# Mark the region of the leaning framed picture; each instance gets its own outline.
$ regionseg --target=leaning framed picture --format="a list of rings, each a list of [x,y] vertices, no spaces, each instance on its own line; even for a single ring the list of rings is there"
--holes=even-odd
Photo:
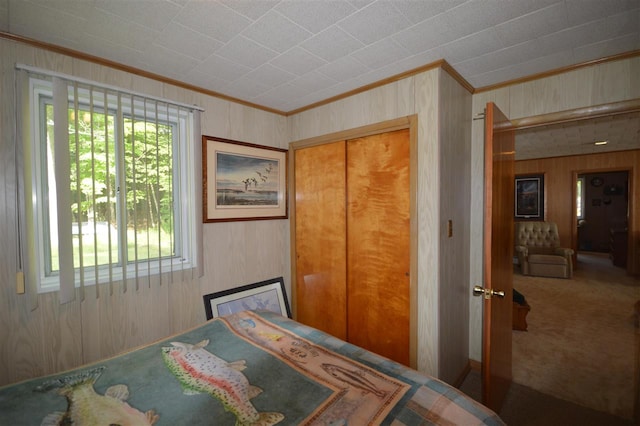
[[[534,175],[515,175],[515,218],[522,220],[544,220],[544,174],[538,174]]]
[[[205,308],[206,317],[208,320],[216,317],[226,315],[245,310],[254,310],[259,309],[272,311],[287,317],[291,318],[291,313],[286,294],[283,278],[279,277],[272,279],[263,281],[223,291],[205,295],[203,297]]]
[[[203,136],[202,141],[203,171],[203,222],[210,222],[275,219],[284,219],[288,218],[287,193],[287,170],[288,150],[208,136]]]

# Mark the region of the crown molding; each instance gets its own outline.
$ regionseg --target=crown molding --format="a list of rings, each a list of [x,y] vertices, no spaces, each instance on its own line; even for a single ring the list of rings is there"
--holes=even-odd
[[[157,74],[75,50],[6,32],[0,31],[0,38],[15,41],[78,59],[83,60],[165,83],[178,87],[224,100],[283,116],[290,116],[324,105],[391,83],[434,69],[439,68],[446,72],[468,91],[472,94],[480,93],[553,76],[582,68],[625,59],[640,56],[640,50],[636,50],[585,62],[523,77],[479,88],[475,88],[450,65],[446,60],[442,59],[375,82],[300,108],[286,112],[252,103]]]

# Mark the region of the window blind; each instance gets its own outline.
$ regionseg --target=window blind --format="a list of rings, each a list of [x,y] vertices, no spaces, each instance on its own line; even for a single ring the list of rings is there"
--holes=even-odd
[[[77,292],[83,300],[86,285],[107,283],[111,294],[116,282],[124,292],[132,282],[136,290],[141,286],[173,281],[174,272],[190,271],[202,276],[201,187],[201,166],[194,158],[200,158],[201,142],[199,110],[151,97],[55,75],[44,75],[31,71],[29,91],[31,127],[23,126],[23,138],[28,145],[24,152],[25,200],[37,200],[23,209],[30,220],[24,231],[28,240],[32,238],[38,243],[25,249],[30,265],[37,264],[38,268],[28,267],[27,280],[31,293],[59,288],[60,303],[73,301]],[[24,96],[24,82],[17,84]],[[50,97],[46,88],[49,81],[51,85]],[[96,296],[101,294],[97,285]]]

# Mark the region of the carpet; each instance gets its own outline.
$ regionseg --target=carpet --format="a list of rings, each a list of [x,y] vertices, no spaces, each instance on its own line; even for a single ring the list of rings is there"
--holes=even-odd
[[[640,299],[640,280],[627,275],[624,269],[613,267],[607,255],[579,253],[573,280],[522,276],[516,267],[514,274],[514,288],[524,295],[531,309],[527,319],[529,331],[513,331],[513,381],[543,393],[593,409],[628,419],[633,418],[634,403],[639,377],[637,362],[639,354],[640,334],[634,323],[634,303]]]
[[[499,414],[502,420],[510,426],[634,426],[633,421],[584,407],[574,403],[548,395],[516,383],[512,383]],[[465,379],[460,389],[476,400],[481,402],[481,376],[479,371],[473,369]]]

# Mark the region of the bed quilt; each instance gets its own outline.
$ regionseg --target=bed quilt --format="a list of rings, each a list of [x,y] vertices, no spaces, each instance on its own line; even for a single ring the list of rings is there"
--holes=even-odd
[[[319,331],[268,311],[247,311],[215,319],[189,331],[107,360],[55,375],[39,378],[0,388],[0,424],[25,425],[363,425],[373,424],[406,425],[440,424],[445,425],[504,425],[495,413],[444,383]]]

